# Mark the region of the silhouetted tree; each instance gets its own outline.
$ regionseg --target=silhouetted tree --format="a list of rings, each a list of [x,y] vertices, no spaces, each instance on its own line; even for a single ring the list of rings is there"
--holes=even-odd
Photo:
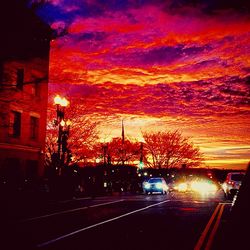
[[[202,161],[202,155],[200,152],[199,148],[194,146],[193,143],[188,140],[188,138],[183,137],[179,131],[175,131],[173,132],[169,131],[167,132],[144,132],[143,135],[145,142],[144,148],[147,160],[146,164],[151,167],[156,168],[162,168],[179,167],[185,164],[186,167],[191,167],[189,166],[195,167],[200,165]]]
[[[67,148],[68,150],[65,157],[66,161],[72,154],[72,159],[74,163],[82,161],[86,162],[93,157],[93,149],[96,142],[98,138],[98,134],[97,127],[98,123],[94,121],[88,116],[86,114],[86,108],[82,105],[71,105],[65,109],[65,120],[70,119],[71,123],[69,130],[69,135],[67,143]],[[57,153],[58,145],[57,141],[58,139],[58,127],[55,122],[56,114],[56,109],[54,105],[50,103],[48,111],[48,120],[46,142],[46,164],[47,166],[51,165],[53,158],[53,154]]]
[[[126,164],[130,164],[137,160],[139,160],[140,152],[140,143],[136,142],[132,142],[126,139],[124,140],[124,144],[122,138],[116,137],[117,138],[112,138],[112,140],[108,143],[102,143],[96,144],[96,148],[97,156],[99,155],[99,159],[101,155],[103,162],[110,163],[114,165],[119,165],[124,163]]]

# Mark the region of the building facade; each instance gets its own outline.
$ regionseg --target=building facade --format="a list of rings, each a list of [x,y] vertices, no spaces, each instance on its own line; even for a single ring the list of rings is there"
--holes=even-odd
[[[44,154],[46,130],[46,125],[48,94],[49,51],[50,47],[51,33],[50,28],[35,15],[32,10],[26,7],[24,1],[10,0],[0,4],[0,27],[3,32],[0,44],[0,149],[0,175],[2,184],[20,187],[26,182],[35,182],[39,176],[43,175],[44,163]]]

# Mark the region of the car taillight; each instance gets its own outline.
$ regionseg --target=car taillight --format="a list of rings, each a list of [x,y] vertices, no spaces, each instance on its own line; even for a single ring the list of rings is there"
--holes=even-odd
[[[233,181],[228,181],[229,186],[230,185],[234,185],[236,183]]]

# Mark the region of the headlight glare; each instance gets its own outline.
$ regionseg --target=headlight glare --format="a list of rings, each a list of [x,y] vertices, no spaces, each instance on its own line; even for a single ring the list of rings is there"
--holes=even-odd
[[[188,185],[187,187],[187,183],[180,183],[179,185],[178,183],[177,189],[178,191],[183,192],[187,191]]]
[[[191,189],[196,192],[203,194],[214,192],[218,191],[217,190],[217,186],[215,184],[209,183],[205,181],[195,181],[191,183]]]

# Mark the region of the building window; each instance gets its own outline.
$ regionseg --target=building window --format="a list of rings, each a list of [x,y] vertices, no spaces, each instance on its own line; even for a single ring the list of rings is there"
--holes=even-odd
[[[38,82],[34,82],[36,83],[32,85],[32,95],[38,97],[40,97],[40,87]]]
[[[30,119],[30,138],[34,140],[36,140],[38,137],[38,130],[39,122],[39,118],[31,116]]]
[[[17,69],[17,79],[16,84],[17,88],[21,90],[23,89],[24,79],[24,69]]]
[[[10,136],[12,136],[16,138],[20,137],[21,133],[21,113],[16,111],[12,111],[10,114],[10,121],[9,132]]]

